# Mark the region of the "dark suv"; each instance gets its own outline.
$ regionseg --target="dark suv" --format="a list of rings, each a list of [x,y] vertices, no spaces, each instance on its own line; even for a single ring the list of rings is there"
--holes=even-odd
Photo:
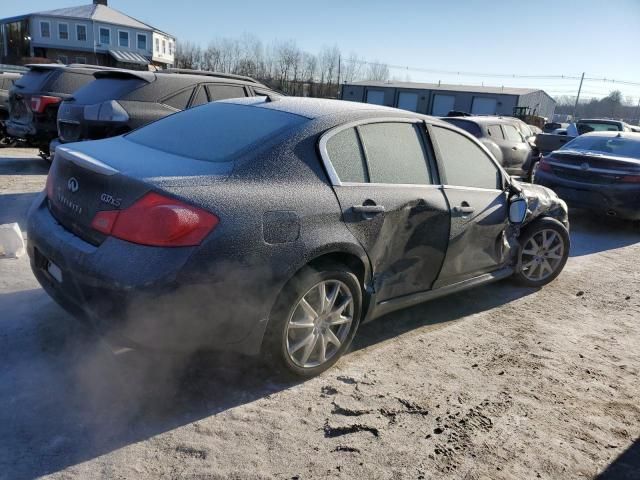
[[[40,149],[43,156],[48,157],[50,141],[57,136],[56,119],[60,103],[67,98],[79,88],[94,80],[93,73],[98,69],[104,69],[108,67],[74,64],[66,66],[58,64],[43,64],[41,65],[28,65],[29,71],[20,78],[9,91],[9,119],[6,126],[9,135],[26,140],[32,145]]]
[[[161,72],[144,72],[124,70],[102,71],[94,73],[96,80],[75,92],[73,96],[62,103],[58,115],[58,133],[60,143],[64,143],[105,138],[119,135],[176,112],[217,100],[266,95],[270,96],[278,94],[252,78],[228,74],[191,70],[169,69]]]

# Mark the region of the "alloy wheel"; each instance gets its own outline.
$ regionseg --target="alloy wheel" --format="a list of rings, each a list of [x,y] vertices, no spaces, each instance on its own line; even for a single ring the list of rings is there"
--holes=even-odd
[[[565,243],[559,233],[552,229],[544,229],[537,232],[529,238],[522,251],[521,256],[521,268],[523,276],[532,281],[540,281],[544,280],[555,273],[557,269],[562,263],[565,251]]]
[[[338,351],[347,338],[353,322],[354,314],[354,298],[348,286],[339,280],[324,280],[311,287],[299,300],[288,319],[286,330],[286,341],[287,353],[293,363],[302,368],[312,368],[323,364],[331,359]]]

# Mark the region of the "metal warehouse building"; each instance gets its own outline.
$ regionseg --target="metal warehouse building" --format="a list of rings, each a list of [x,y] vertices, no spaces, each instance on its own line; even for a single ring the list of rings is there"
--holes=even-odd
[[[552,119],[556,103],[544,90],[521,88],[477,86],[400,82],[362,81],[342,85],[341,98],[346,100],[384,105],[436,116],[443,116],[453,110],[482,115],[514,115],[516,107],[526,107],[525,113]]]

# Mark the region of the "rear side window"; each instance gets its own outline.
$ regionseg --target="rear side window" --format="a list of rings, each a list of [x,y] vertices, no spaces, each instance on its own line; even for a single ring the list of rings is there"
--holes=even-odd
[[[125,137],[130,141],[173,154],[210,162],[223,162],[231,160],[234,156],[254,145],[263,143],[283,131],[308,120],[304,117],[271,109],[225,103],[211,103],[180,112],[148,125],[132,132]]]
[[[200,86],[202,87],[199,87],[195,97],[191,105],[191,107],[193,107],[208,103],[209,99],[208,101],[207,93],[204,86]]]
[[[71,94],[83,86],[95,79],[92,74],[83,74],[65,71],[56,76],[52,83],[47,88],[48,91],[58,93]]]
[[[369,168],[370,182],[375,183],[406,184],[430,184],[431,182],[423,139],[416,125],[409,123],[375,123],[358,126]]]
[[[504,135],[500,125],[488,125],[487,130],[488,134],[491,138],[499,140],[504,140]]]
[[[482,137],[482,132],[480,128],[476,123],[469,121],[465,120],[453,119],[447,118],[446,121],[451,124],[466,131],[472,135],[478,138]]]
[[[73,96],[79,104],[91,104],[100,103],[107,100],[117,100],[132,91],[145,85],[145,81],[135,78],[99,78],[74,92]]]
[[[500,174],[498,169],[485,152],[474,142],[465,136],[451,130],[433,126],[433,132],[434,138],[439,150],[445,174],[446,184],[454,186],[459,186],[490,189],[499,189],[500,183]]]
[[[515,126],[509,125],[502,125],[507,140],[514,142],[522,143],[523,141],[522,137],[518,131]]]
[[[187,108],[188,103],[194,89],[189,87],[188,89],[181,91],[174,95],[164,100],[162,103],[179,110],[183,110]]]
[[[40,90],[52,72],[51,70],[30,70],[30,71],[21,76],[16,82],[16,85],[26,90],[32,91],[36,91]]]
[[[327,152],[330,160],[339,178],[343,182],[350,182],[365,183],[369,181],[367,171],[366,163],[362,149],[355,128],[348,128],[336,134],[329,139],[327,143]]]
[[[210,96],[212,100],[220,100],[234,98],[241,98],[246,97],[245,89],[241,86],[229,85],[221,85],[211,84],[207,86]]]

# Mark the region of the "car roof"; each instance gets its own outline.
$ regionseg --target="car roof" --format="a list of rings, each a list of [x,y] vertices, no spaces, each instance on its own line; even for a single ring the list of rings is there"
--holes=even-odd
[[[593,131],[595,132],[590,132],[580,135],[582,137],[616,137],[628,139],[636,141],[640,141],[640,132],[615,131]]]
[[[257,96],[258,97],[238,98],[218,101],[222,102],[276,110],[312,119],[334,115],[352,114],[364,114],[369,117],[402,117],[423,119],[438,124],[445,124],[439,118],[433,117],[395,108],[365,103],[331,99],[324,99],[304,97],[279,97],[273,99]]]

